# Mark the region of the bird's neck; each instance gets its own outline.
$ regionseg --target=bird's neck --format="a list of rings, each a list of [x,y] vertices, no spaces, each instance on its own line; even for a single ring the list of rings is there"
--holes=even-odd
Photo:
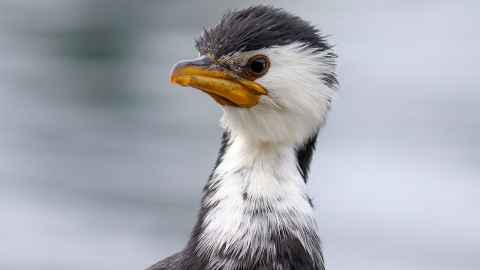
[[[276,265],[278,269],[324,269],[315,219],[311,201],[306,191],[306,179],[309,165],[313,151],[316,135],[308,139],[301,145],[254,143],[239,136],[232,137],[226,131],[216,166],[205,188],[199,220],[193,235],[193,249],[210,270],[215,265],[223,269],[231,269],[222,267],[229,265],[236,269],[270,269]]]

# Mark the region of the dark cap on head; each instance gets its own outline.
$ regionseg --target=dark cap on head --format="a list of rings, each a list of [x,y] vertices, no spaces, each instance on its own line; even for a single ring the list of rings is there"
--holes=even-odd
[[[251,7],[241,10],[228,12],[221,20],[220,23],[209,29],[205,29],[201,35],[196,41],[196,46],[200,53],[205,54],[210,54],[218,58],[235,52],[256,50],[268,47],[286,45],[295,42],[303,43],[307,47],[320,51],[326,50],[330,48],[324,37],[320,34],[318,30],[309,23],[296,16],[288,13],[282,9],[261,5]]]

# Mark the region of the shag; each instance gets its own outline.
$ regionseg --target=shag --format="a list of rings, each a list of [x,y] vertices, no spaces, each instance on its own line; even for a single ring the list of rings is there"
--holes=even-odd
[[[337,84],[335,69],[336,55],[324,36],[308,22],[281,9],[261,5],[226,13],[217,25],[204,30],[195,43],[200,54],[198,58],[177,63],[173,68],[170,79],[173,84],[196,88],[212,97],[224,111],[221,121],[224,130],[222,142],[217,161],[204,189],[197,221],[185,249],[151,266],[149,270],[325,270],[316,220],[311,199],[307,193],[306,182],[318,132],[324,124]]]

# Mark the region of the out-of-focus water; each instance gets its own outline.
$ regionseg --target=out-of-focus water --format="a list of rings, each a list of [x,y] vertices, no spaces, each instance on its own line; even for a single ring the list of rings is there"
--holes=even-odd
[[[0,269],[91,269],[142,269],[156,260],[182,248],[194,222],[201,190],[215,159],[221,131],[217,123],[222,111],[207,97],[196,91],[168,85],[169,68],[178,60],[194,56],[193,39],[204,26],[215,22],[225,9],[250,5],[253,1],[240,4],[233,1],[59,1],[1,0],[0,6]],[[338,70],[341,87],[327,125],[321,132],[309,187],[317,209],[328,269],[479,269],[480,243],[480,96],[477,64],[480,60],[479,3],[473,1],[322,1],[275,1],[276,5],[283,7],[313,22],[330,35],[340,56]]]

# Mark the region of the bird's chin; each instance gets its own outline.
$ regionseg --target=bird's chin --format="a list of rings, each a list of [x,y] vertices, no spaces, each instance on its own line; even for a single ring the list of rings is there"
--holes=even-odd
[[[223,106],[224,113],[221,121],[224,128],[230,131],[234,136],[238,136],[253,143],[266,143],[292,145],[296,145],[301,144],[314,135],[315,135],[323,123],[323,118],[312,115],[302,115],[288,111],[289,110],[281,111],[277,110],[269,105],[260,103],[256,106],[248,109],[230,106]]]

